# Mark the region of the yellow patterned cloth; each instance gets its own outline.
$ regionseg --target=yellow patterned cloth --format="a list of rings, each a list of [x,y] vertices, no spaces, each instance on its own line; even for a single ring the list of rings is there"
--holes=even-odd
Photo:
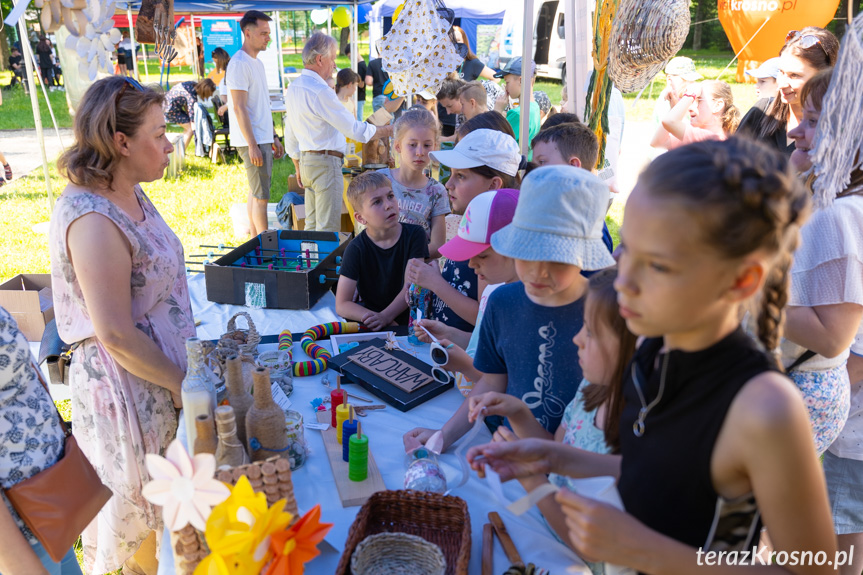
[[[388,33],[377,42],[377,48],[383,60],[383,67],[388,72],[394,87],[394,93],[400,96],[416,94],[424,90],[436,93],[446,75],[456,70],[463,60],[448,35],[450,23],[439,15],[433,0],[407,0],[399,17]]]

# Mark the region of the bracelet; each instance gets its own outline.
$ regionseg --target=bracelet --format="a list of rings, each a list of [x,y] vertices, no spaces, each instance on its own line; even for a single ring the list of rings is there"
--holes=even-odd
[[[692,98],[693,100],[697,100],[698,98],[697,96],[691,93],[685,93],[681,96],[681,100],[683,98]]]

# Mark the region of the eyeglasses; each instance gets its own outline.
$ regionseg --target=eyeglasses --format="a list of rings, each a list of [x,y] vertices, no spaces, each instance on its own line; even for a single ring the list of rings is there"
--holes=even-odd
[[[800,30],[792,30],[786,35],[785,42],[786,46],[790,42],[800,38],[798,43],[803,49],[808,49],[817,44],[821,47],[827,57],[828,63],[831,61],[831,57],[822,43],[820,38],[814,35],[801,35]]]
[[[129,86],[136,90],[140,92],[144,92],[145,88],[136,80],[130,77],[124,76],[124,84],[118,92],[115,101],[115,107],[118,106],[121,99],[123,95]]]

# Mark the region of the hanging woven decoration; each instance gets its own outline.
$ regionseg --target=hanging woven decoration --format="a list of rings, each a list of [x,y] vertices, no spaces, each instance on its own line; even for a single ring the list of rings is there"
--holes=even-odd
[[[387,34],[377,41],[377,48],[383,60],[383,67],[388,73],[393,84],[393,92],[398,96],[414,95],[425,90],[436,93],[447,74],[456,70],[464,59],[459,54],[450,34],[452,23],[452,11],[444,7],[438,0],[407,0],[399,17]]]
[[[813,148],[809,153],[815,178],[813,185],[814,193],[813,200],[817,209],[829,206],[840,192],[859,189],[863,184],[857,176],[852,182],[852,172],[863,169],[863,100],[860,96],[863,85],[863,17],[857,17],[847,31],[842,41],[828,90],[824,97]]]
[[[613,86],[608,74],[609,46],[613,22],[618,9],[619,0],[603,0],[598,6],[594,16],[594,36],[593,57],[594,71],[589,84],[585,106],[585,120],[592,131],[596,134],[599,144],[599,154],[596,166],[601,167],[605,160],[605,153],[607,138],[609,131],[608,110]]]
[[[635,92],[645,87],[652,79],[681,48],[688,34],[690,23],[689,0],[620,0],[620,5],[612,27],[609,48],[608,74],[614,84],[623,92]]]

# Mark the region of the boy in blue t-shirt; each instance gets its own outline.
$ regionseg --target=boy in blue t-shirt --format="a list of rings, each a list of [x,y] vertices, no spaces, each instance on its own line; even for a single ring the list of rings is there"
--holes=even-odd
[[[336,292],[336,312],[344,318],[360,321],[371,330],[378,331],[392,324],[408,325],[408,305],[405,298],[407,287],[404,281],[406,265],[411,258],[428,258],[428,239],[422,226],[399,223],[399,207],[389,178],[380,172],[368,171],[354,178],[348,188],[347,193],[350,204],[354,207],[356,220],[367,227],[346,247]],[[353,302],[354,291],[358,291],[364,305]]]
[[[569,166],[550,166],[536,169],[525,177],[512,223],[491,236],[491,245],[497,253],[514,259],[520,282],[500,287],[490,297],[482,324],[474,365],[483,375],[473,388],[471,396],[491,391],[505,392],[524,401],[541,424],[552,434],[557,429],[566,406],[573,398],[582,378],[575,347],[570,342],[583,325],[583,303],[589,281],[581,275],[581,270],[598,270],[615,264],[602,241],[602,224],[609,197],[608,187],[594,174]],[[444,450],[470,428],[467,400],[441,429]],[[417,427],[405,435],[425,443],[435,431]]]

